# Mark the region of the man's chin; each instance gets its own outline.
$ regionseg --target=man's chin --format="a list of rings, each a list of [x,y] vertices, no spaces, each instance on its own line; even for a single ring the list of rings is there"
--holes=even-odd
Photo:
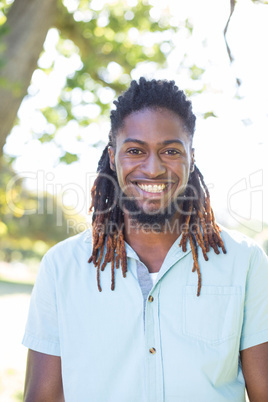
[[[161,229],[168,221],[169,223],[173,219],[176,212],[176,208],[173,203],[169,205],[166,209],[161,210],[152,208],[149,210],[142,210],[137,204],[134,200],[126,199],[124,202],[124,208],[128,213],[130,219],[134,222],[140,225],[152,226],[156,226],[158,225]]]

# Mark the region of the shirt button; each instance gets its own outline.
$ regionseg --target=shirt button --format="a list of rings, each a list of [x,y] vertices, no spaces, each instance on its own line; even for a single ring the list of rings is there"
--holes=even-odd
[[[150,302],[153,302],[154,301],[154,297],[150,295],[148,298],[149,303]]]
[[[149,351],[151,354],[155,354],[156,353],[156,349],[153,347],[149,349]]]

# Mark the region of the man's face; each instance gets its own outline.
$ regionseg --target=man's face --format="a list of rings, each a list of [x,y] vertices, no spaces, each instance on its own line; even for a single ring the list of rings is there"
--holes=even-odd
[[[193,151],[190,138],[184,127],[182,119],[174,113],[164,108],[152,109],[147,108],[131,114],[125,118],[123,126],[119,129],[116,139],[116,150],[112,146],[109,150],[111,168],[116,171],[119,185],[124,195],[130,199],[142,213],[149,215],[164,214],[167,210],[184,191],[188,181],[191,162],[193,162]]]

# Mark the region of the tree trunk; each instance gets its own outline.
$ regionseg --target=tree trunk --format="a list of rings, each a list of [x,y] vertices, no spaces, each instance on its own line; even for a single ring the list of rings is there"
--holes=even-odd
[[[4,144],[14,124],[20,104],[27,93],[27,89],[30,84],[32,75],[36,67],[39,56],[43,48],[43,44],[49,28],[52,27],[57,9],[57,0],[15,0],[7,16],[6,24],[8,28],[8,32],[2,36],[5,48],[3,55],[4,65],[0,72],[0,156],[2,153]]]

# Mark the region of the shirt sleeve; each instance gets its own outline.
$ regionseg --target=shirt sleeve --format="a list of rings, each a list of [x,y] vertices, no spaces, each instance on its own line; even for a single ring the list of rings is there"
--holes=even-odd
[[[268,259],[264,252],[259,248],[256,247],[250,262],[250,266],[247,279],[245,299],[244,310],[244,316],[241,340],[240,345],[240,350],[246,349],[253,346],[263,343],[268,342]]]
[[[31,298],[27,322],[24,336],[22,341],[23,345],[33,350],[50,355],[60,356],[60,347],[58,325],[58,319],[56,297],[55,275],[52,269],[51,264],[47,255],[45,255],[42,260],[33,290]]]

